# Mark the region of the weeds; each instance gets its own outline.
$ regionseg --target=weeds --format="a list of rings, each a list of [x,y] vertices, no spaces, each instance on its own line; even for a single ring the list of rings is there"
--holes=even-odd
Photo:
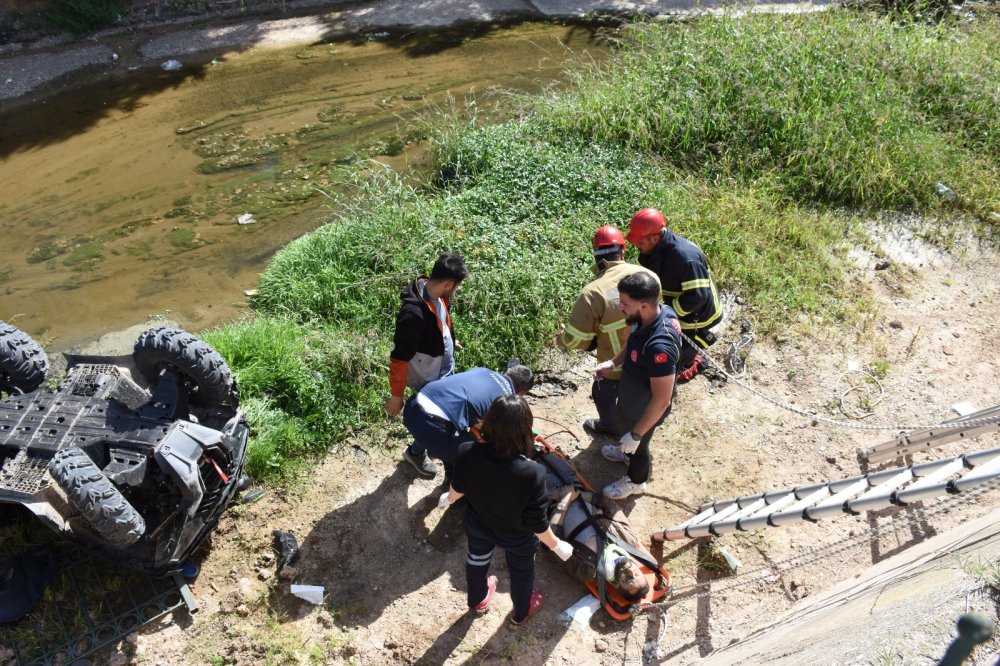
[[[990,16],[968,24],[904,22],[870,14],[834,11],[800,16],[709,17],[677,26],[637,25],[617,59],[577,71],[568,91],[519,100],[517,117],[485,127],[474,105],[446,111],[431,139],[439,161],[438,177],[422,184],[362,161],[338,171],[331,223],[283,248],[262,276],[255,305],[259,318],[221,329],[207,336],[235,369],[254,436],[247,467],[254,476],[280,477],[334,442],[379,420],[387,389],[387,361],[400,289],[416,275],[427,271],[442,250],[462,253],[472,272],[452,304],[457,337],[464,344],[459,367],[500,367],[511,355],[535,365],[590,274],[589,236],[603,223],[624,226],[635,209],[651,205],[665,211],[672,227],[703,247],[719,286],[756,304],[753,315],[761,333],[852,320],[872,308],[862,286],[847,278],[846,256],[861,216],[843,216],[841,206],[936,209],[946,229],[948,212],[1000,209],[1000,62],[987,54],[1000,50],[998,18]],[[273,149],[237,133],[200,148],[206,157],[229,157],[232,144],[258,158]],[[946,182],[957,196],[949,202],[934,193],[937,182]]]
[[[995,593],[1000,593],[1000,559],[995,558],[983,560],[982,558],[978,558],[974,561],[970,559],[964,560],[960,559],[959,564],[963,571],[972,578],[982,587],[990,587]]]
[[[54,26],[71,32],[76,35],[82,35],[114,24],[120,21],[127,5],[121,0],[53,0],[50,9],[46,15],[47,20]]]
[[[798,199],[830,204],[884,207],[935,206],[934,183],[943,180],[987,210],[1000,204],[996,175],[1000,162],[1000,106],[996,95],[1000,66],[991,55],[1000,45],[996,17],[985,17],[972,25],[899,23],[872,15],[833,11],[807,15],[709,18],[668,28],[643,24],[633,30],[631,44],[620,59],[579,74],[572,94],[549,98],[537,106],[539,114],[555,133],[660,155],[678,168],[715,179],[732,176],[749,183],[773,176],[786,194]]]

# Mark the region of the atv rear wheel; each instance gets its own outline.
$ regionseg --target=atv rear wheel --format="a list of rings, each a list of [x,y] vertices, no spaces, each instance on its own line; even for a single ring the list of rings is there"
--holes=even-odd
[[[41,346],[25,333],[12,325],[0,321],[0,389],[8,391],[19,390],[25,393],[35,390],[45,381],[48,365],[48,358]]]
[[[223,358],[205,342],[181,329],[169,327],[160,327],[147,330],[141,334],[135,345],[133,357],[139,370],[149,382],[156,384],[163,369],[174,369],[194,385],[189,398],[193,404],[205,406],[228,404],[235,407],[238,403],[235,383],[230,369]]]
[[[92,527],[109,543],[117,547],[128,547],[137,541],[145,532],[145,523],[142,517],[82,449],[70,448],[58,451],[49,463],[49,470],[54,480],[65,492],[69,501]]]

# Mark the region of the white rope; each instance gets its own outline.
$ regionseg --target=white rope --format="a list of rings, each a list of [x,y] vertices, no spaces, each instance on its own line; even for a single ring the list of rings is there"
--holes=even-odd
[[[725,377],[761,399],[778,407],[792,412],[809,419],[844,428],[863,430],[882,430],[905,431],[936,429],[962,429],[974,426],[996,423],[1000,418],[996,416],[924,425],[876,424],[862,424],[843,421],[831,418],[799,408],[771,397],[751,386],[727,370],[704,349],[699,347],[691,338],[681,333],[685,341],[698,348],[701,354],[709,365],[713,366]]]

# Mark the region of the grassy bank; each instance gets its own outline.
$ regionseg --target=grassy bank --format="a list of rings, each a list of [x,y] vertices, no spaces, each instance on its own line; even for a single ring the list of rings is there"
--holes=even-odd
[[[853,218],[839,213],[843,206],[922,210],[946,220],[964,209],[986,220],[999,203],[1000,66],[990,54],[998,52],[998,22],[991,18],[967,24],[924,25],[843,12],[814,15],[706,18],[687,25],[633,27],[620,54],[605,67],[581,69],[568,91],[525,100],[513,120],[483,127],[446,118],[436,140],[441,178],[418,188],[385,171],[360,172],[331,223],[283,249],[260,280],[256,320],[217,330],[207,337],[235,367],[255,433],[249,469],[258,478],[281,474],[290,459],[323,452],[334,441],[375,421],[387,390],[387,362],[399,290],[414,275],[427,271],[439,251],[454,250],[465,256],[472,274],[460,291],[453,310],[462,351],[459,366],[500,366],[513,354],[534,365],[590,275],[589,237],[597,226],[611,222],[624,226],[635,209],[652,205],[666,211],[673,227],[705,249],[720,287],[750,302],[759,332],[792,328],[803,318],[849,319],[862,304],[843,266]],[[959,193],[954,203],[934,195],[938,181]]]

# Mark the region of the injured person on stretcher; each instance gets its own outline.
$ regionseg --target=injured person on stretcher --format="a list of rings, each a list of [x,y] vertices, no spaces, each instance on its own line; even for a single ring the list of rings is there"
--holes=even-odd
[[[624,514],[612,500],[592,491],[564,457],[552,451],[539,451],[536,459],[547,468],[546,482],[550,501],[550,523],[554,531],[573,546],[574,552],[567,565],[572,573],[585,584],[613,618],[620,620],[628,620],[636,607],[659,601],[670,592],[670,576],[644,547]]]

